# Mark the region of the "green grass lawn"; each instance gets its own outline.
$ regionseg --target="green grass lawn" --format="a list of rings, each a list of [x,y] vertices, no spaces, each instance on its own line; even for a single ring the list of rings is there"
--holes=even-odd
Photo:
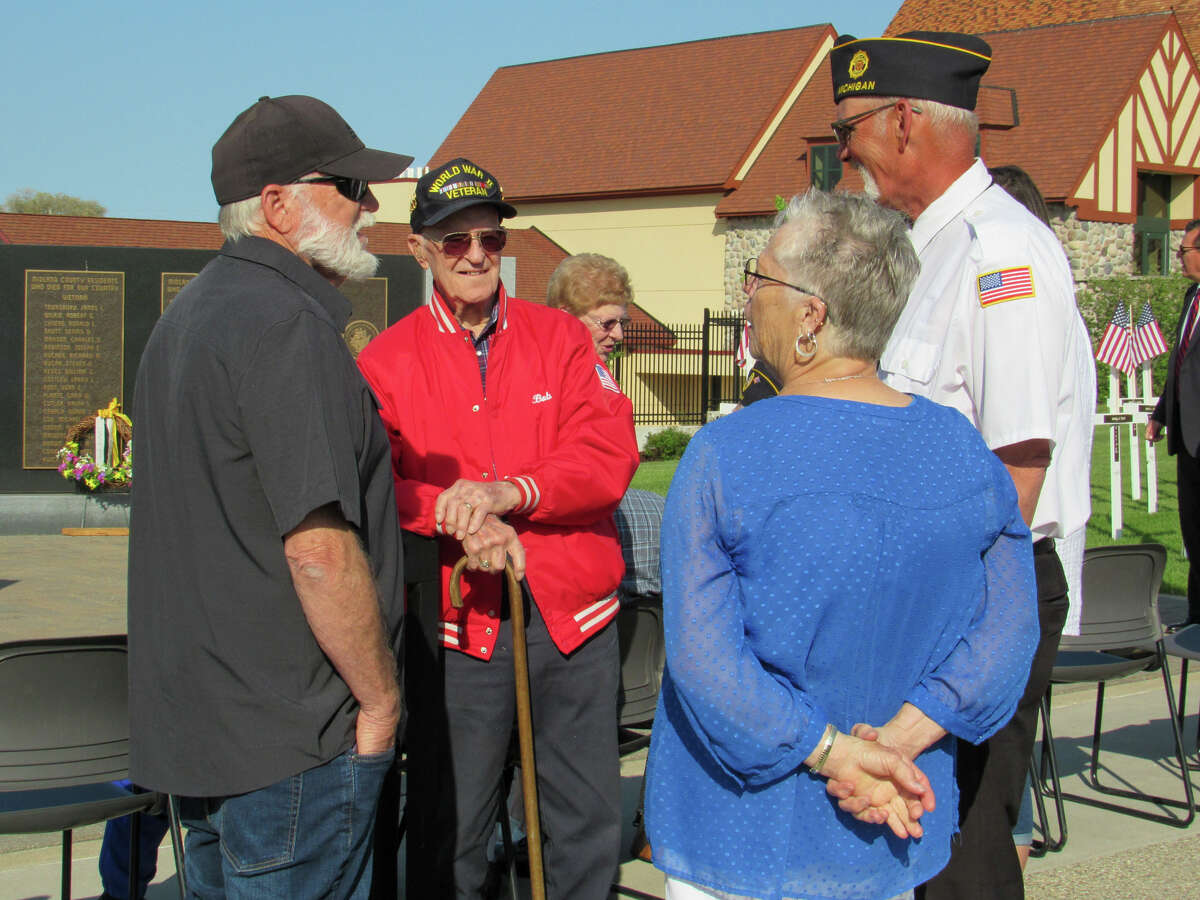
[[[1110,444],[1107,429],[1096,429],[1092,463],[1092,516],[1088,524],[1087,547],[1119,543],[1158,542],[1168,548],[1168,561],[1162,589],[1164,593],[1186,595],[1187,561],[1182,558],[1182,544],[1178,525],[1175,462],[1166,452],[1166,441],[1157,443],[1159,511],[1151,516],[1146,510],[1145,459],[1142,460],[1142,499],[1135,502],[1130,497],[1128,433],[1126,428],[1122,448],[1123,474],[1123,529],[1121,537],[1114,542],[1110,536],[1111,512],[1108,459]],[[666,495],[677,461],[641,462],[631,486]]]

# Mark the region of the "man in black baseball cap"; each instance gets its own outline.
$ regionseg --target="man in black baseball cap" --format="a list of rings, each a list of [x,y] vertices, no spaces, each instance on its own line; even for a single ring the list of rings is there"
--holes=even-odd
[[[418,181],[411,209],[410,252],[433,275],[430,301],[375,338],[357,358],[394,444],[397,507],[404,529],[437,537],[441,566],[436,609],[418,608],[420,627],[438,635],[444,651],[440,663],[410,657],[406,668],[412,732],[421,734],[420,760],[410,756],[409,780],[432,804],[408,796],[410,893],[424,897],[481,898],[488,878],[487,852],[514,715],[513,646],[508,611],[515,602],[528,606],[528,652],[548,895],[573,900],[606,900],[619,856],[619,762],[614,725],[618,692],[617,589],[624,566],[612,515],[638,464],[631,405],[595,354],[591,335],[579,319],[560,310],[511,297],[499,274],[508,235],[500,221],[515,215],[496,176],[470,160],[457,158],[435,167]],[[455,561],[468,559],[461,607],[453,606],[447,591]],[[529,578],[513,597],[501,576],[507,560],[521,579],[528,558]],[[447,781],[431,775],[430,747],[449,770]],[[427,848],[418,863],[426,884],[414,887],[413,850]]]
[[[212,178],[227,244],[175,298],[154,328],[140,360],[133,405],[139,425],[139,468],[129,555],[130,772],[136,783],[177,795],[187,835],[186,876],[193,891],[208,897],[364,898],[369,890],[375,813],[383,780],[392,767],[401,707],[397,673],[403,583],[389,444],[369,389],[358,373],[342,337],[352,309],[335,284],[374,272],[376,264],[357,234],[378,206],[367,183],[398,175],[411,158],[367,149],[333,109],[312,97],[262,98],[238,117],[214,146]]]
[[[977,36],[943,32],[910,32],[881,38],[838,37],[830,56],[837,120],[832,123],[842,160],[856,165],[877,202],[907,214],[922,269],[880,360],[880,375],[889,386],[957,409],[969,418],[1010,473],[1026,524],[1032,532],[1032,568],[1036,576],[1041,639],[1032,661],[1026,690],[1011,721],[978,747],[959,740],[956,747],[961,831],[945,869],[917,890],[917,898],[1022,898],[1022,875],[1013,839],[1040,700],[1045,691],[1068,608],[1067,578],[1079,583],[1085,525],[1090,511],[1089,473],[1095,380],[1090,343],[1075,304],[1070,267],[1056,235],[992,180],[980,153],[979,124],[974,112],[980,83],[991,61],[991,47]],[[919,741],[911,734],[891,744],[914,756],[945,734],[943,728],[917,711],[922,720]],[[880,734],[887,743],[898,736],[886,726]]]

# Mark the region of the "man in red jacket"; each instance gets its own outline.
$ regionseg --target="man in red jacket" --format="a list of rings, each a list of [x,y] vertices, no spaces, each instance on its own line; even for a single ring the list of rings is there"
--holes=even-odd
[[[554,898],[605,899],[619,859],[619,784],[616,719],[619,665],[615,620],[623,562],[612,515],[638,463],[630,406],[595,355],[587,329],[568,313],[509,297],[500,281],[500,257],[507,237],[500,220],[516,215],[495,178],[466,159],[454,159],[418,180],[411,216],[410,252],[432,274],[434,289],[430,302],[381,334],[357,358],[377,397],[391,443],[400,525],[409,531],[438,537],[443,597],[438,625],[444,668],[444,720],[452,780],[442,794],[446,829],[453,828],[453,891],[457,897],[479,897],[487,875],[486,850],[496,819],[501,774],[508,750],[515,710],[509,602],[527,604],[529,661],[548,892]],[[447,595],[450,568],[463,553],[469,558],[461,609],[452,608]],[[522,598],[508,597],[499,574],[508,558],[523,581]],[[429,891],[438,897],[450,893],[448,870]],[[412,740],[430,738],[413,713]],[[424,863],[450,870],[447,858]]]

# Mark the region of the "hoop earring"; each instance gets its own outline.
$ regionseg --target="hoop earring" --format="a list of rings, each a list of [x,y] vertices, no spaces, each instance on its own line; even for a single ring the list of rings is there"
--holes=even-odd
[[[797,337],[795,344],[795,351],[801,362],[809,362],[816,354],[818,345],[815,333],[810,332],[806,335],[801,335]],[[808,349],[802,349],[805,344]]]

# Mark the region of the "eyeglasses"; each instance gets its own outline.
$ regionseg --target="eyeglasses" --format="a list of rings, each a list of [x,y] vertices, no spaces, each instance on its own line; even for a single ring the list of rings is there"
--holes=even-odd
[[[297,184],[333,184],[339,193],[352,202],[360,204],[370,189],[370,182],[363,180],[337,176],[321,176],[297,180]]]
[[[751,258],[746,261],[743,269],[744,281],[752,293],[763,288],[762,282],[782,286],[822,299],[815,293],[807,288],[793,284],[757,272],[758,258]],[[828,305],[826,303],[826,321],[830,320]]]
[[[620,326],[623,331],[628,328],[631,322],[631,317],[623,317],[601,320],[588,314],[587,318],[605,333],[610,333]]]
[[[1192,246],[1180,246],[1175,252],[1176,257],[1182,260],[1187,252],[1200,250],[1200,247]]]
[[[849,143],[851,136],[857,124],[879,112],[889,109],[904,101],[898,100],[890,103],[867,110],[858,114],[834,121],[830,124],[840,147],[844,147]],[[911,106],[912,113],[920,114],[920,107]]]
[[[496,254],[501,252],[507,244],[507,230],[502,228],[468,232],[457,232],[444,235],[441,239],[431,237],[427,238],[438,245],[447,256],[461,257],[470,252],[473,241],[477,240],[485,254]]]

